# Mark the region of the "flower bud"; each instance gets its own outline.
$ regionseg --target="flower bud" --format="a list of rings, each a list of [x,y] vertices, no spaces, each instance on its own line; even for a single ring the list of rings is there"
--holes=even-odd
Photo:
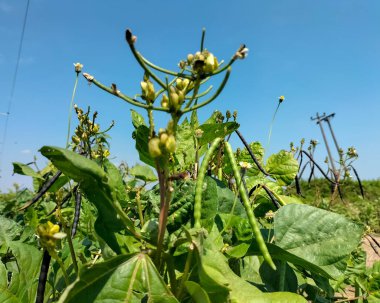
[[[160,146],[160,139],[156,137],[151,139],[150,138],[148,145],[150,155],[154,158],[160,157],[162,153],[159,144]]]
[[[164,146],[165,145],[167,141],[169,136],[168,135],[167,133],[162,133],[160,136],[160,144]]]
[[[75,72],[79,74],[82,70],[83,66],[82,64],[78,62],[79,63],[74,63],[75,71]]]
[[[99,125],[95,123],[92,128],[92,130],[95,134],[96,133],[99,131]]]
[[[194,59],[194,55],[192,54],[188,54],[187,57],[187,61],[188,65],[191,65]]]
[[[176,87],[178,90],[182,90],[183,88],[183,83],[181,78],[177,78],[179,79],[176,79]]]
[[[161,106],[164,108],[168,108],[169,106],[169,99],[167,95],[165,94],[162,95]]]
[[[77,136],[72,136],[72,140],[75,144],[79,144],[80,142],[80,138]]]
[[[178,109],[179,103],[179,97],[177,93],[170,93],[170,105],[171,105],[170,107],[176,110]]]
[[[173,135],[169,135],[166,141],[165,146],[166,150],[170,153],[174,153],[176,148],[176,141],[174,136]]]
[[[178,94],[178,104],[181,105],[182,105],[185,99],[185,96],[183,92],[181,91],[179,91]]]

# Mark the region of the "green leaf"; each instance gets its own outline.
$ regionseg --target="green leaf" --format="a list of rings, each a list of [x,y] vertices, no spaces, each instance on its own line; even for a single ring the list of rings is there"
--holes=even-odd
[[[10,219],[0,216],[0,253],[5,253],[10,244],[13,240],[17,240],[22,232],[22,227],[14,221]]]
[[[137,129],[139,126],[144,125],[142,126],[147,126],[144,119],[142,115],[141,115],[136,111],[132,109],[131,108],[132,123],[135,129]]]
[[[43,177],[32,169],[31,167],[22,163],[17,162],[13,162],[13,173],[22,175],[29,176],[43,180]]]
[[[78,279],[68,287],[61,297],[58,303],[75,303],[79,302],[98,303],[102,303],[111,302],[116,303],[120,302],[137,303],[143,302],[160,303],[178,303],[177,299],[172,294],[165,284],[150,258],[146,254],[141,253],[133,255],[120,255],[101,263],[96,264],[90,268],[82,271]]]
[[[228,122],[224,123],[204,124],[203,124],[198,127],[198,128],[202,130],[203,132],[202,136],[198,139],[199,145],[203,145],[211,142],[215,139],[220,137],[224,137],[230,134],[239,128],[239,124],[235,122]]]
[[[130,174],[141,180],[148,182],[152,182],[157,180],[157,177],[150,167],[142,165],[137,164],[129,170],[129,174]]]
[[[247,169],[246,175],[249,176],[255,176],[262,173],[258,170],[258,169],[251,156],[246,148],[245,148],[240,151],[241,152],[236,154],[236,160],[238,163],[242,161],[245,162],[252,164],[252,168]],[[263,166],[264,149],[261,144],[260,142],[256,141],[249,144],[251,150],[255,156],[258,162]]]
[[[136,141],[136,143],[135,147],[139,154],[139,159],[143,162],[153,167],[155,167],[155,163],[154,159],[150,156],[148,144],[149,140],[149,129],[146,125],[141,125],[137,127],[137,128],[134,132],[134,137]]]
[[[292,153],[283,150],[278,153],[270,156],[267,161],[266,168],[267,172],[274,178],[277,180],[279,185],[288,185],[292,183],[298,171],[299,166],[297,161],[294,157]]]
[[[23,243],[15,242],[10,242],[9,248],[16,260],[17,266],[10,266],[9,262],[6,264],[7,270],[0,261],[0,302],[14,303],[27,303],[34,302],[36,296],[38,275],[39,273],[42,254],[37,248]],[[11,271],[11,280],[8,285],[7,276],[7,271]]]
[[[193,110],[195,111],[192,111],[190,121],[191,126],[194,131],[199,125],[199,122],[197,114],[197,110]]]
[[[208,294],[213,303],[227,302],[227,296],[230,302],[248,303],[252,302],[259,303],[306,303],[307,301],[302,297],[296,294],[286,292],[270,293],[263,293],[257,288],[235,274],[229,266],[226,258],[217,250],[203,247],[202,252],[199,253],[200,263],[199,272],[200,284],[202,287]]]
[[[195,158],[194,139],[193,134],[194,132],[191,126],[186,119],[182,124],[178,125],[177,129],[176,138],[176,144],[177,148],[176,149],[175,156],[180,166],[180,170],[186,169],[194,162]]]
[[[266,243],[269,252],[272,258],[275,259],[291,263],[297,266],[299,266],[307,270],[328,278],[331,278],[330,274],[326,272],[324,268],[314,264],[300,257],[289,252],[274,244]],[[227,251],[227,254],[233,254],[235,255],[239,253],[241,257],[245,253],[246,256],[257,255],[261,255],[260,251],[255,240],[249,245],[248,243],[241,243],[235,247],[231,247],[231,252]]]
[[[206,176],[204,180],[203,188],[202,201],[202,207],[201,220],[209,219],[213,219],[217,214],[228,214],[232,212],[232,214],[239,215],[245,218],[245,212],[243,207],[240,201],[236,195],[220,181],[208,176]]]
[[[280,291],[280,279],[281,275],[280,273],[281,269],[285,271],[284,284],[284,291],[288,291],[291,292],[296,293],[298,288],[297,278],[293,270],[286,262],[282,261],[274,260],[277,269],[273,270],[267,263],[268,262],[263,262],[259,270],[262,280],[265,284],[266,287],[269,292],[273,292]]]
[[[274,218],[274,232],[276,241],[276,245],[289,252],[320,267],[334,278],[338,278],[345,270],[350,253],[359,245],[361,239],[363,228],[341,215],[306,205],[296,204],[291,204],[280,208],[277,212]]]
[[[210,300],[207,294],[207,293],[199,284],[192,281],[187,281],[186,280],[185,285],[187,291],[191,296],[195,303],[210,303]]]
[[[116,243],[116,236],[114,233],[123,230],[127,225],[130,230],[134,230],[134,226],[130,219],[125,216],[120,218],[120,199],[122,189],[120,188],[121,176],[116,174],[114,166],[106,161],[105,165],[109,173],[105,172],[97,163],[74,152],[62,148],[47,146],[43,146],[40,151],[46,157],[60,170],[67,176],[80,183],[81,189],[85,194],[88,200],[95,205],[98,210],[97,226],[103,232],[99,234],[116,253],[121,253],[121,249]]]

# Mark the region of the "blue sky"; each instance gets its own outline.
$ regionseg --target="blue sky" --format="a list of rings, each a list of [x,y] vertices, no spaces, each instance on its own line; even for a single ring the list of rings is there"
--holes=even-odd
[[[380,109],[380,1],[295,1],[173,1],[64,1],[31,0],[15,93],[11,109],[8,132],[1,161],[0,190],[6,190],[15,182],[25,185],[31,184],[27,178],[12,176],[12,161],[30,162],[36,154],[42,167],[46,162],[37,150],[44,145],[65,146],[69,103],[75,78],[73,63],[78,61],[84,64],[84,70],[106,84],[116,83],[123,92],[132,95],[140,92],[139,84],[142,73],[129,51],[124,39],[125,28],[131,28],[138,37],[137,48],[152,61],[174,70],[179,60],[198,50],[202,27],[207,28],[206,47],[220,59],[228,60],[242,42],[250,49],[248,58],[234,65],[229,83],[218,100],[200,112],[203,120],[214,110],[238,110],[241,131],[249,141],[258,140],[266,143],[271,119],[280,95],[287,97],[280,109],[273,128],[272,138],[268,154],[288,148],[290,141],[299,142],[300,138],[322,140],[319,128],[309,118],[317,112],[337,113],[332,122],[338,141],[343,148],[355,146],[360,156],[355,165],[363,179],[372,179],[380,177],[379,113]],[[124,160],[133,165],[138,159],[131,136],[130,105],[88,84],[81,77],[75,102],[99,111],[101,126],[106,126],[114,119],[117,124],[112,131],[111,152],[116,163]],[[15,65],[26,0],[0,0],[0,112],[6,112]],[[318,148],[318,159],[325,159],[326,152],[322,143]],[[2,134],[5,118],[0,114],[0,130]],[[233,137],[232,142],[235,147],[241,144]],[[166,126],[160,118],[157,123]]]

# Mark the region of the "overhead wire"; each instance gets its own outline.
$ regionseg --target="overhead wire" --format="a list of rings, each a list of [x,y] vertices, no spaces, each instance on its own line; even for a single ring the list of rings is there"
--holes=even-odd
[[[23,46],[25,30],[27,22],[28,12],[29,12],[30,0],[27,0],[27,1],[23,23],[20,40],[19,44],[16,64],[11,86],[10,97],[8,103],[7,110],[5,113],[1,113],[5,116],[5,121],[4,128],[2,136],[0,156],[0,166],[2,166],[2,162],[4,153],[6,140],[7,136],[9,120],[9,118],[11,111],[16,85],[21,56]]]

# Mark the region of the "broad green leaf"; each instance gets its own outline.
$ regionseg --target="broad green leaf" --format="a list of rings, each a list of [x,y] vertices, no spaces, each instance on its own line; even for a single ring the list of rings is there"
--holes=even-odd
[[[305,299],[297,294],[285,292],[271,293],[263,293],[257,288],[235,274],[229,266],[226,258],[217,250],[211,250],[208,248],[203,247],[202,251],[199,255],[200,262],[199,271],[200,284],[204,290],[208,293],[210,299],[213,303],[228,302],[251,303],[249,302],[262,303],[306,303]],[[230,301],[226,301],[228,297]]]
[[[363,228],[341,215],[307,205],[295,204],[289,204],[279,209],[274,218],[274,230],[276,245],[289,252],[320,267],[334,278],[338,278],[345,270],[350,253],[359,245],[363,230]]]
[[[285,270],[284,277],[284,286],[283,291],[287,291],[291,292],[296,293],[298,288],[297,278],[293,270],[286,262],[282,261],[274,260],[277,269],[274,270],[265,262],[262,263],[260,269],[259,269],[262,280],[265,284],[266,287],[269,292],[275,292],[280,290],[280,281],[281,273],[280,275],[281,270]]]
[[[270,156],[267,161],[266,168],[267,172],[274,178],[277,180],[279,185],[288,185],[292,183],[298,171],[299,166],[297,161],[294,157],[292,153],[283,150],[278,153]]]
[[[0,253],[5,253],[10,244],[13,240],[17,240],[22,232],[22,227],[14,221],[10,219],[0,216]]]
[[[239,124],[235,122],[228,122],[224,123],[204,124],[203,124],[198,127],[199,129],[203,131],[203,132],[202,136],[198,139],[199,144],[202,145],[212,142],[215,138],[222,137],[224,137],[230,134],[239,128]]]
[[[135,129],[137,129],[139,126],[144,125],[142,126],[147,126],[143,117],[143,116],[136,111],[132,109],[131,108],[132,123]]]
[[[187,291],[191,296],[195,303],[210,303],[210,300],[207,294],[207,293],[199,284],[192,281],[187,281],[186,280],[185,285]]]
[[[76,303],[80,302],[95,303],[105,303],[109,302],[116,303],[121,302],[136,303],[144,302],[159,303],[178,303],[177,299],[175,298],[165,284],[150,258],[146,254],[141,253],[133,255],[120,255],[101,263],[95,265],[88,269],[82,271],[78,279],[68,287],[61,297],[58,303]]]
[[[194,162],[195,158],[194,139],[193,134],[194,132],[189,122],[186,119],[182,124],[178,125],[177,129],[176,138],[176,149],[175,156],[180,166],[180,170],[185,170]]]
[[[218,214],[227,214],[231,213],[235,215],[239,215],[245,217],[245,212],[240,201],[237,196],[220,181],[206,175],[203,186],[202,201],[202,210],[201,217],[203,220],[212,219]]]
[[[133,136],[136,141],[135,147],[139,154],[139,159],[143,162],[153,167],[155,167],[155,163],[154,159],[150,156],[148,145],[149,139],[149,129],[146,125],[141,125],[137,127],[138,128],[134,131]]]
[[[26,176],[30,176],[34,178],[42,179],[43,181],[43,177],[32,169],[31,167],[22,163],[17,162],[13,162],[13,172],[16,174],[24,175]]]
[[[8,271],[11,271],[11,280],[9,285],[7,279],[7,271],[2,263],[0,261],[0,302],[13,303],[13,302],[22,303],[29,303],[35,301],[37,286],[38,276],[40,269],[40,265],[42,254],[38,249],[30,245],[18,242],[10,242],[9,248],[16,260],[12,262],[17,262],[17,266],[12,267],[8,262],[7,265]]]
[[[180,228],[185,225],[191,219],[193,215],[194,193],[194,189],[195,185],[194,181],[190,180],[184,181],[175,181],[172,185],[174,190],[172,199],[170,205],[168,215],[167,229],[172,232]],[[155,187],[143,194],[141,198],[146,204],[146,208],[145,215],[151,219],[158,218],[160,210],[160,198],[159,187],[155,185]]]
[[[324,268],[314,264],[303,258],[289,252],[274,244],[266,243],[269,252],[272,258],[294,264],[294,265],[299,266],[307,270],[328,278],[331,278],[330,274],[326,272]],[[260,251],[255,240],[253,240],[251,244],[246,243],[242,243],[234,247],[229,248],[231,252],[227,251],[227,254],[232,254],[236,255],[238,253],[241,255],[245,253],[246,256],[257,255],[261,255]]]
[[[95,205],[98,211],[97,227],[104,232],[100,235],[115,252],[121,253],[120,247],[115,243],[116,235],[112,233],[123,230],[126,224],[132,231],[134,228],[133,223],[125,216],[123,222],[116,209],[120,209],[120,188],[117,184],[119,183],[117,176],[111,165],[108,165],[109,174],[100,167],[97,163],[74,152],[62,148],[45,146],[41,149],[41,153],[46,157],[59,169],[67,176],[81,184],[81,190],[85,193],[88,200]]]
[[[239,151],[239,154],[237,151],[236,155],[236,159],[238,163],[242,161],[245,162],[252,164],[252,168],[247,169],[246,175],[249,176],[255,176],[259,174],[260,172],[257,167],[251,156],[246,148],[245,148]],[[249,144],[250,148],[258,162],[263,166],[264,149],[259,141],[255,141]]]
[[[191,126],[193,129],[194,131],[197,127],[198,129],[199,123],[198,117],[197,113],[197,110],[193,110],[195,111],[192,111],[190,121]]]
[[[157,180],[157,176],[154,173],[150,167],[142,165],[137,164],[129,170],[129,174],[130,174],[141,180],[148,182],[156,181]]]

